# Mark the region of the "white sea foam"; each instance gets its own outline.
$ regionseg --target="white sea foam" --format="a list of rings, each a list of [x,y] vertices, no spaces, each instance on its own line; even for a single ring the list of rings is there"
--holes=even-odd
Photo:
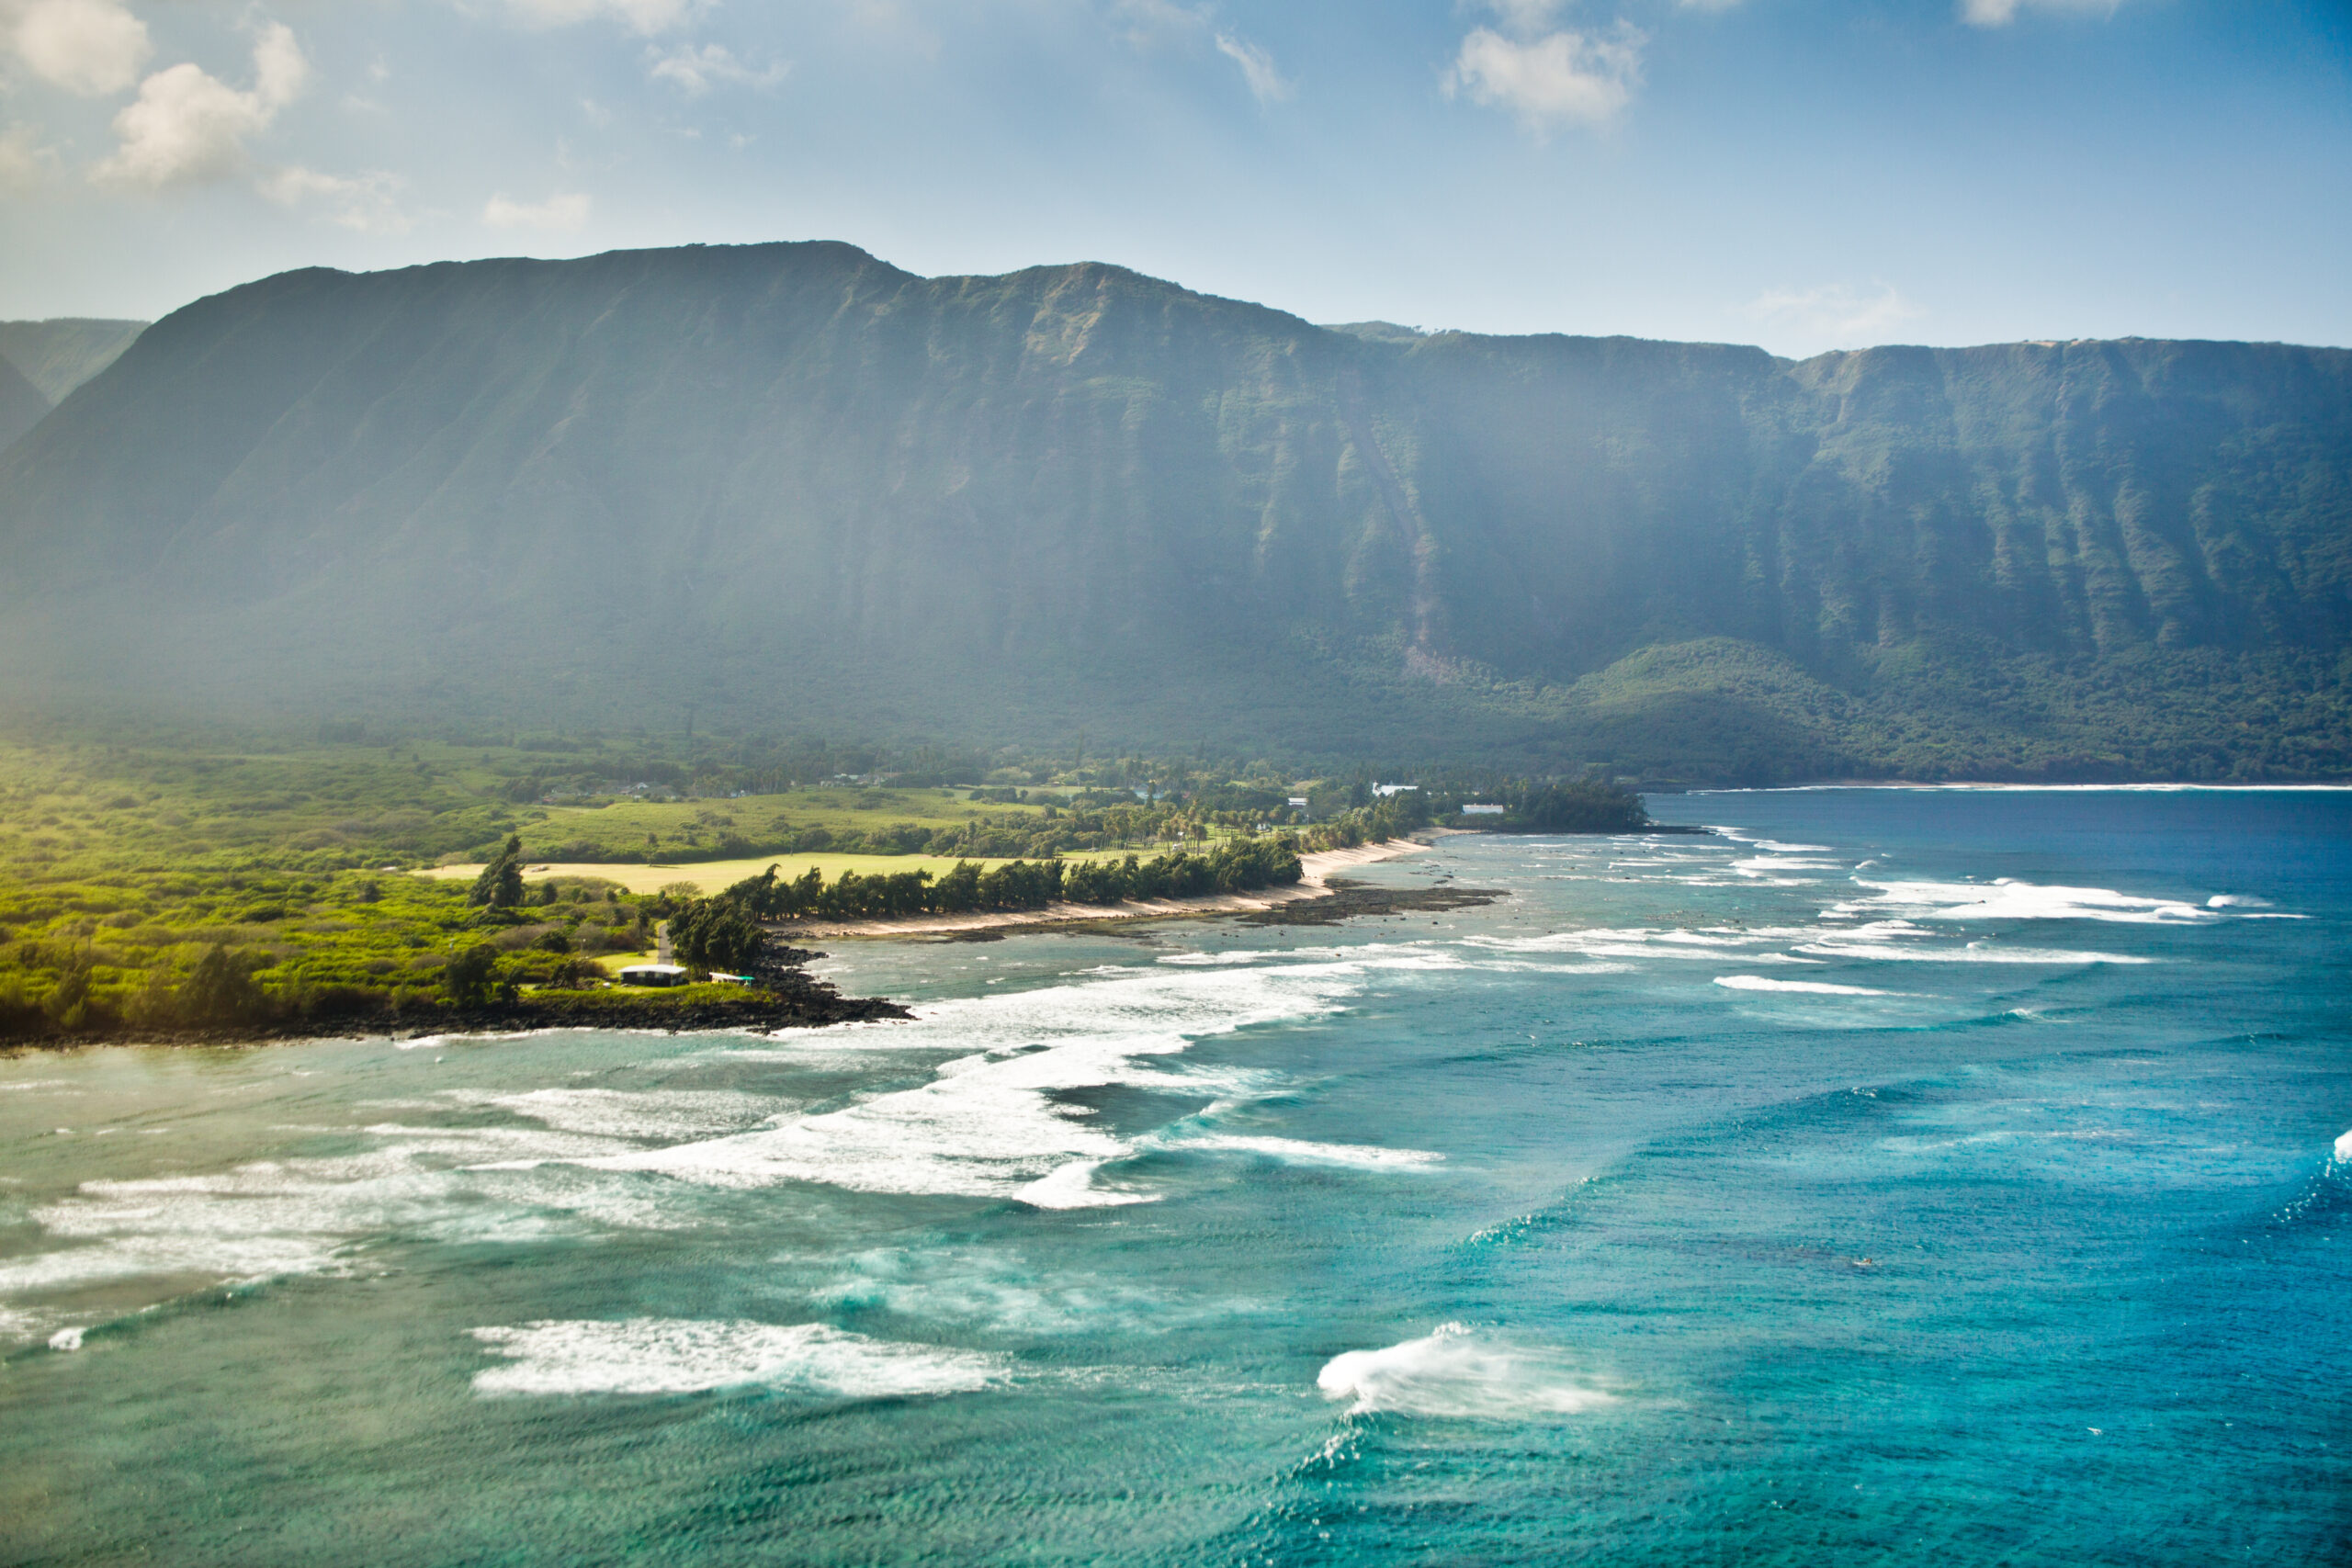
[[[1524,1418],[1585,1412],[1614,1402],[1609,1393],[1577,1382],[1549,1355],[1529,1351],[1450,1323],[1428,1336],[1380,1349],[1346,1352],[1332,1359],[1318,1373],[1317,1385],[1328,1399],[1351,1399],[1351,1413],[1386,1413],[1434,1418]]]
[[[1873,890],[1869,897],[1835,905],[1825,915],[1850,917],[1896,910],[1911,919],[1945,921],[2057,919],[2079,919],[2137,924],[2193,924],[2222,918],[2215,912],[2184,900],[2131,895],[2110,889],[2038,885],[2007,877],[1992,883],[1871,882],[1857,878],[1858,886]]]
[[[1078,1089],[1123,1086],[1195,1092],[1225,1083],[1220,1077],[1158,1065],[1203,1037],[1332,1010],[1374,970],[1461,966],[1461,959],[1418,944],[1359,950],[1350,961],[1133,971],[1117,977],[939,1004],[896,1032],[900,1047],[923,1042],[967,1053],[942,1064],[931,1083],[759,1131],[586,1160],[600,1168],[655,1171],[701,1184],[749,1188],[798,1179],[869,1191],[940,1193],[1017,1199],[1055,1207],[1130,1203],[1144,1195],[1099,1188],[1097,1169],[1133,1152],[1135,1146],[1058,1097]]]
[[[1739,859],[1731,863],[1732,869],[1747,877],[1767,877],[1792,872],[1839,872],[1846,869],[1845,863],[1789,856],[1761,856]]]
[[[1893,962],[1985,963],[2029,965],[2143,964],[2160,961],[2147,956],[2087,951],[2017,947],[1980,940],[1959,947],[1935,943],[1935,933],[1911,921],[1897,919],[1826,930],[1817,941],[1800,943],[1795,952],[1828,957]]]
[[[47,1346],[52,1351],[69,1353],[82,1349],[85,1330],[83,1326],[69,1326],[56,1331],[48,1337]]]
[[[1398,1169],[1427,1168],[1443,1163],[1445,1156],[1436,1152],[1371,1145],[1325,1143],[1279,1137],[1228,1134],[1205,1134],[1171,1138],[1159,1145],[1176,1151],[1200,1150],[1250,1153],[1290,1164],[1369,1169]]]
[[[2270,900],[2252,896],[2225,894],[2213,896],[2207,900],[2207,907],[2215,909],[2236,908],[2266,908],[2273,907]]]
[[[1521,953],[1556,953],[1598,958],[1676,958],[1719,962],[1727,952],[1804,940],[1820,933],[1812,927],[1736,929],[1732,928],[1669,929],[1635,927],[1558,931],[1523,937],[1476,936],[1466,939],[1465,945]]]
[[[665,1394],[759,1384],[827,1398],[861,1399],[935,1395],[982,1389],[1006,1379],[1001,1359],[978,1353],[880,1340],[819,1324],[772,1325],[754,1322],[638,1318],[616,1322],[545,1320],[521,1325],[475,1328],[471,1335],[509,1362],[477,1372],[472,1387],[482,1395]]]
[[[809,1292],[809,1300],[833,1311],[878,1309],[928,1323],[956,1323],[1021,1334],[1057,1334],[1114,1326],[1144,1332],[1228,1305],[1191,1306],[1130,1282],[1088,1274],[1066,1275],[1043,1271],[1009,1248],[922,1245],[875,1248],[843,1257],[836,1254],[778,1258],[778,1264],[806,1263],[830,1276]]]
[[[614,1224],[661,1223],[648,1196],[591,1190],[577,1174],[556,1168],[530,1177],[481,1175],[481,1167],[524,1159],[579,1158],[630,1146],[616,1140],[526,1128],[433,1128],[385,1123],[361,1130],[376,1145],[344,1156],[259,1161],[209,1174],[85,1181],[73,1196],[35,1207],[29,1213],[60,1246],[0,1262],[0,1296],[14,1297],[138,1277],[230,1281],[325,1271],[340,1268],[345,1248],[362,1238],[397,1228],[454,1240],[529,1239],[555,1233],[566,1210]],[[504,1201],[480,1202],[487,1191]]]
[[[1095,1185],[1095,1175],[1108,1160],[1080,1160],[1060,1166],[1045,1176],[1018,1189],[1012,1196],[1038,1209],[1056,1210],[1122,1206],[1158,1201],[1158,1194],[1118,1189],[1107,1189]]]
[[[795,1109],[789,1101],[740,1092],[678,1090],[628,1091],[599,1089],[553,1088],[505,1094],[473,1090],[452,1090],[444,1097],[450,1104],[502,1109],[559,1131],[631,1139],[680,1139],[745,1127]]]
[[[1883,997],[1899,994],[1883,990],[1821,982],[1781,980],[1757,976],[1733,975],[1715,977],[1713,983],[1717,986],[1736,990],[1864,997]]]
[[[2333,1151],[2335,1159],[2341,1163],[2352,1164],[2352,1131],[2347,1131],[2335,1141]]]

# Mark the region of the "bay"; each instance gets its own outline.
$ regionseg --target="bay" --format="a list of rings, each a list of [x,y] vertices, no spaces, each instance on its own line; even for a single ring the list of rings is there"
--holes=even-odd
[[[1654,813],[1719,834],[1595,840],[1460,836],[1362,874],[1386,886],[1495,888],[1493,903],[1305,927],[1173,920],[1120,934],[842,945],[825,966],[845,990],[909,999],[917,1020],[781,1036],[594,1034],[27,1055],[0,1064],[0,1558],[9,1562],[2331,1562],[2351,1542],[2352,997],[2341,976],[2352,897],[2352,798],[2339,792],[1822,790],[1655,797]]]

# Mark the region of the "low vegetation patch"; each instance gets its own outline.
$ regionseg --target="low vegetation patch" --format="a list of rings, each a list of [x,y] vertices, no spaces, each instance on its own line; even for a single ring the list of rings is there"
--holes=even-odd
[[[1501,787],[1512,826],[1536,830],[1623,830],[1641,822],[1638,799],[1611,784],[1445,785],[1375,799],[1369,777],[1293,784],[1259,768],[1238,780],[1198,764],[973,765],[969,786],[860,776],[832,787],[802,787],[753,747],[729,760],[665,761],[651,744],[423,741],[374,744],[349,734],[282,750],[223,748],[215,738],[141,738],[139,744],[71,737],[0,741],[0,1042],[235,1037],[356,1030],[502,1026],[608,1015],[647,1024],[717,1005],[718,992],[610,988],[613,968],[651,951],[665,920],[690,967],[752,976],[770,1016],[827,1017],[852,1004],[808,981],[760,929],[789,919],[869,919],[1239,892],[1296,881],[1300,853],[1404,835]],[[707,898],[695,883],[614,858],[615,875],[530,874],[588,820],[716,852],[737,829],[802,845],[825,835],[831,871],[763,872]],[[876,850],[919,842],[938,867],[875,856],[870,872],[843,863],[851,834]],[[582,779],[674,795],[585,803]],[[455,859],[481,867],[456,879],[412,874]],[[874,761],[876,753],[818,750],[814,765]]]

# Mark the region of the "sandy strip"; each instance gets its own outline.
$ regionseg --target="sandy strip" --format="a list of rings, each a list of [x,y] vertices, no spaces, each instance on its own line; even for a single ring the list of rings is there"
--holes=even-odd
[[[1133,901],[1106,906],[1062,902],[1035,909],[839,922],[783,923],[770,929],[786,938],[906,937],[1012,927],[1261,910],[1290,902],[1329,897],[1329,877],[1349,868],[1422,852],[1428,846],[1411,840],[1394,840],[1356,848],[1312,852],[1301,856],[1302,882],[1245,893],[1180,899]]]

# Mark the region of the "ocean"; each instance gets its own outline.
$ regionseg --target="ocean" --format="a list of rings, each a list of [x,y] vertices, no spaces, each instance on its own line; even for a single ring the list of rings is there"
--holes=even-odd
[[[1845,789],[1656,796],[1657,817],[1719,832],[1603,839],[1459,836],[1359,875],[1395,889],[1496,890],[1494,902],[1302,926],[1179,919],[1104,934],[841,945],[820,967],[847,991],[908,1000],[917,1020],[775,1036],[576,1033],[18,1055],[0,1071],[0,1562],[249,1563],[2332,1563],[2352,1555],[2352,793]]]

